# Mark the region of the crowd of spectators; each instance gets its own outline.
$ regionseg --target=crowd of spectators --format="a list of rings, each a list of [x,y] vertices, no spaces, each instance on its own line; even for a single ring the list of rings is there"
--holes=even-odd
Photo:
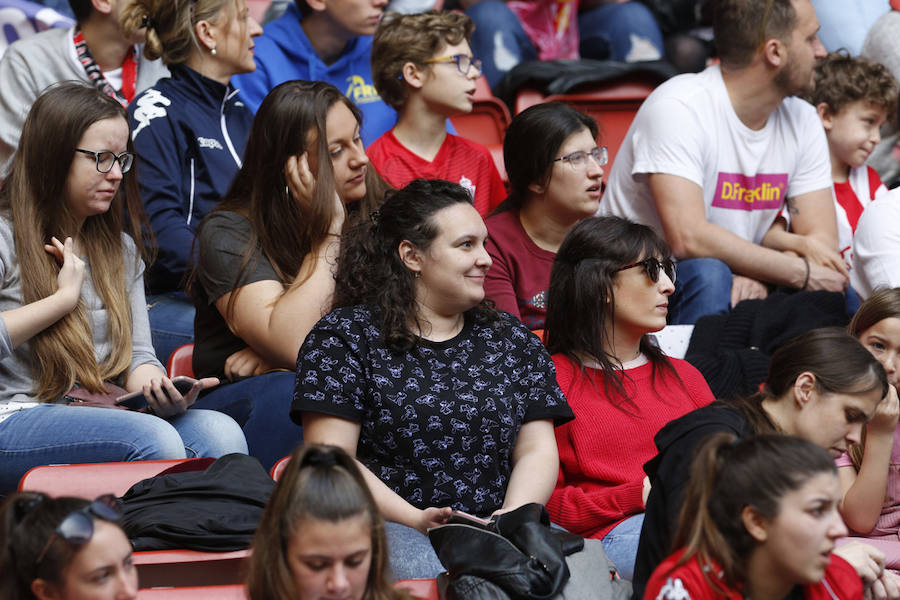
[[[404,598],[384,577],[433,578],[445,570],[425,535],[459,511],[490,518],[532,503],[545,505],[555,526],[598,542],[640,599],[804,593],[808,597],[900,599],[900,546],[894,494],[900,360],[900,192],[898,128],[900,1],[754,0],[461,0],[423,6],[411,0],[300,0],[263,5],[249,0],[71,0],[39,10],[19,0],[25,21],[55,26],[10,42],[0,60],[0,494],[11,494],[25,471],[38,465],[250,454],[266,468],[293,456],[260,524],[248,588],[253,599],[340,592],[349,598]],[[495,90],[509,71],[527,69],[531,60],[666,61],[681,73],[656,86],[636,112],[621,146],[609,149],[598,121],[564,102],[541,102],[514,115],[505,132],[501,166],[487,148],[456,133],[452,120],[472,113],[481,78]],[[0,593],[39,598],[64,597],[94,538],[106,544],[122,597],[133,597],[137,586],[113,505],[18,494],[6,503],[0,541],[22,540],[21,521],[35,533],[21,553],[0,549]],[[752,396],[714,392],[688,350],[686,361],[659,348],[670,326],[703,327],[723,319],[749,320],[765,298],[780,294],[803,298],[837,328],[810,329],[780,343]],[[192,345],[192,379],[171,379],[162,363],[186,343]],[[770,339],[725,339],[748,366]],[[770,478],[764,468],[774,460],[785,464]],[[134,395],[146,405],[119,411]]]

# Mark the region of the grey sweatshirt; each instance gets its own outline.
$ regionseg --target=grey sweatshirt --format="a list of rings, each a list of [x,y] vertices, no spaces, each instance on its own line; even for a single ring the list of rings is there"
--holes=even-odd
[[[144,292],[143,273],[143,263],[135,270],[136,247],[131,237],[123,233],[122,238],[127,291],[131,302],[133,340],[131,370],[142,364],[150,363],[163,368],[155,356],[151,341],[149,322]],[[11,342],[5,322],[0,317],[0,352],[7,352],[0,356],[0,412],[16,409],[12,403],[33,403],[33,379],[30,359],[31,355],[30,342],[23,343],[10,354]],[[0,312],[23,306],[21,282],[11,222],[6,217],[0,217]],[[95,353],[99,363],[110,355],[111,345],[108,336],[108,323],[107,312],[93,285],[90,267],[88,263],[81,296],[87,310],[89,322],[93,331]]]

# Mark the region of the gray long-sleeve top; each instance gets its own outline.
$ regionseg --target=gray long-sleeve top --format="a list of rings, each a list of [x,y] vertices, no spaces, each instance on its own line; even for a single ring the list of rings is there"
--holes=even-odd
[[[142,364],[150,363],[163,368],[156,357],[152,345],[143,282],[144,263],[135,261],[136,247],[131,237],[123,233],[122,238],[127,292],[130,299],[132,319],[132,353],[131,370]],[[15,403],[22,403],[27,407],[36,401],[33,396],[34,380],[32,375],[30,342],[23,343],[10,354],[11,342],[5,322],[0,317],[0,353],[0,395],[0,414],[15,410]],[[0,312],[23,306],[23,299],[20,275],[13,235],[12,223],[5,217],[0,217]],[[93,334],[95,352],[98,362],[102,362],[110,355],[112,348],[109,338],[107,312],[93,284],[90,267],[88,263],[81,296],[87,310],[88,318]]]

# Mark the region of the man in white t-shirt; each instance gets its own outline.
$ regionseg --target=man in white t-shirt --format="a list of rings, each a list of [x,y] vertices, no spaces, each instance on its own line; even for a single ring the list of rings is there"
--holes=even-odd
[[[0,61],[0,179],[5,173],[18,144],[22,127],[31,105],[47,87],[60,81],[81,80],[91,83],[126,106],[136,94],[153,85],[160,78],[168,75],[168,71],[160,60],[150,61],[141,56],[138,40],[128,39],[118,19],[121,7],[132,0],[68,0],[78,24],[70,29],[51,29],[17,41],[9,46]]]
[[[810,0],[719,0],[713,27],[721,62],[700,73],[675,77],[657,88],[642,105],[618,153],[600,211],[650,225],[666,238],[679,262],[675,293],[670,300],[669,323],[692,323],[705,314],[723,313],[742,299],[764,297],[772,284],[796,288],[841,291],[847,286],[847,272],[838,252],[828,145],[814,107],[794,96],[810,92],[815,64],[826,52],[817,37],[818,22]],[[786,201],[793,233],[784,233],[784,223],[772,227]],[[785,249],[785,236],[800,236],[790,245],[805,248],[804,257],[779,251]]]

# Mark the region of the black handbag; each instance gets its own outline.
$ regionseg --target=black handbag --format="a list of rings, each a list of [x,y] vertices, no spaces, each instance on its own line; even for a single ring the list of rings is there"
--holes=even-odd
[[[498,516],[486,525],[456,521],[429,530],[428,535],[438,557],[448,572],[447,598],[459,600],[498,598],[509,598],[515,600],[548,600],[558,595],[570,577],[566,556],[584,548],[584,540],[579,536],[560,530],[551,529],[548,514],[542,505],[532,503]]]

